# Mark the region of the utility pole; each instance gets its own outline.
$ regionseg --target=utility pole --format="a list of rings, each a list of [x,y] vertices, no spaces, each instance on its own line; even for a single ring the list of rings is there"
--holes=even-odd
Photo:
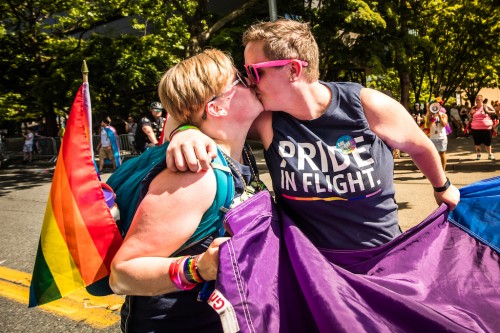
[[[269,13],[270,21],[274,21],[277,20],[277,11],[276,0],[268,0],[269,6]]]

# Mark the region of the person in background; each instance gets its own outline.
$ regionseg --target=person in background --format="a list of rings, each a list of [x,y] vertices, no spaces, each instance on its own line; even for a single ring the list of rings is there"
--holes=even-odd
[[[500,100],[499,102],[498,100],[494,102],[493,105],[494,110],[497,116],[497,118],[500,118]]]
[[[24,135],[23,133],[24,140],[25,139],[23,147],[23,161],[26,162],[32,162],[33,156],[33,152],[34,136],[33,132],[30,128],[27,128]]]
[[[130,228],[121,247],[111,263],[110,285],[115,293],[128,295],[122,308],[122,332],[223,332],[220,317],[206,302],[197,301],[197,296],[202,289],[203,281],[213,281],[217,277],[219,245],[228,238],[219,238],[223,215],[221,211],[221,201],[220,197],[232,199],[231,194],[237,199],[262,188],[251,152],[246,148],[245,141],[250,126],[263,109],[253,90],[248,88],[248,83],[237,71],[230,57],[220,50],[206,50],[171,67],[164,75],[159,84],[158,93],[169,114],[181,124],[189,122],[217,141],[218,161],[213,163],[207,172],[189,173],[178,173],[167,170],[164,159],[142,183],[144,197],[139,204]],[[218,185],[228,181],[231,189]],[[217,175],[224,174],[224,182]],[[228,166],[221,165],[224,159]]]
[[[135,141],[136,132],[137,128],[137,124],[134,119],[131,115],[129,115],[126,122],[125,123],[125,130],[127,134],[127,138],[130,148],[131,149],[133,154],[136,154]]]
[[[160,137],[163,130],[165,119],[162,115],[163,109],[162,105],[158,102],[152,102],[149,107],[149,114],[141,118],[140,122],[139,127],[136,131],[136,135],[135,139],[136,143],[136,150],[140,153],[144,152],[147,148],[155,146],[159,144]]]
[[[481,160],[481,145],[484,145],[489,160],[495,160],[495,156],[493,154],[491,145],[492,137],[493,121],[492,116],[495,112],[493,109],[493,112],[484,106],[483,101],[483,95],[477,95],[475,99],[476,104],[471,108],[470,112],[471,124],[471,134],[473,138],[476,154],[476,160]]]
[[[424,119],[424,115],[422,114],[422,110],[420,109],[420,105],[417,101],[414,105],[414,108],[411,113],[413,118],[418,126],[422,126]]]
[[[498,100],[494,102],[493,107],[496,115],[494,118],[493,133],[493,137],[498,137],[499,128],[500,122],[500,103]]]
[[[483,101],[483,106],[488,113],[492,113],[494,112],[494,108],[493,106],[488,104],[488,100],[486,97]]]
[[[456,103],[454,103],[451,108],[450,111],[450,116],[453,126],[453,130],[455,134],[455,137],[463,136],[463,126]]]
[[[460,117],[464,128],[463,132],[465,137],[468,137],[470,134],[470,118],[469,120],[470,109],[469,102],[465,102],[465,104],[461,107],[460,112]]]
[[[427,107],[427,112],[425,118],[426,126],[429,130],[429,137],[439,154],[443,171],[446,171],[446,167],[447,161],[446,156],[447,146],[448,140],[446,132],[446,126],[448,123],[448,118],[446,114],[440,111],[436,112],[432,112],[429,108],[431,104],[430,102]]]
[[[108,118],[101,120],[100,129],[100,141],[96,148],[99,153],[99,173],[103,172],[104,163],[106,158],[110,159],[114,171],[120,163],[118,140],[116,133],[116,131],[110,126],[110,122]]]
[[[398,222],[393,179],[394,164],[391,153],[391,147],[408,153],[433,186],[435,199],[438,204],[445,203],[453,210],[459,201],[460,193],[450,182],[443,171],[436,148],[415,123],[407,110],[398,102],[381,92],[353,83],[319,82],[319,53],[317,44],[308,24],[282,19],[276,21],[258,23],[250,27],[243,36],[245,67],[265,110],[256,120],[251,130],[249,139],[259,140],[263,143],[266,162],[269,169],[277,202],[282,209],[295,218],[295,223],[317,247],[332,249],[356,249],[376,247],[392,240],[401,233]],[[185,130],[174,135],[168,148],[167,165],[171,170],[196,171],[201,167],[206,169],[213,155],[214,143],[209,138],[194,130]]]
[[[58,126],[58,131],[57,136],[62,140],[63,136],[64,138],[65,128],[65,124],[66,123],[62,122],[56,126]]]
[[[447,110],[444,105],[444,101],[441,97],[437,97],[433,100],[436,102],[438,102],[441,107],[440,112],[446,114],[447,114]],[[447,136],[448,135],[452,133],[452,129],[450,124],[447,122],[445,127],[446,131]]]
[[[460,117],[463,123],[465,124],[468,120],[470,109],[469,102],[465,102],[465,104],[461,107],[460,112]]]

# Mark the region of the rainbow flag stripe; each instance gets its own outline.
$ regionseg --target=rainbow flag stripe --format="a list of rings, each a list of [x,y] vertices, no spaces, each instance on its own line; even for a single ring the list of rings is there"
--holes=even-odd
[[[94,165],[91,145],[90,102],[88,83],[83,83],[76,96],[71,109],[55,170],[45,213],[30,289],[29,307],[37,306],[60,298],[97,281],[109,275],[110,263],[122,242],[122,237],[107,206]]]

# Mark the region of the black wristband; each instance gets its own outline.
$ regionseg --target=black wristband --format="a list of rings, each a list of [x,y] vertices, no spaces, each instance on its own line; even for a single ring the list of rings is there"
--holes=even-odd
[[[444,185],[440,187],[433,187],[435,192],[443,192],[445,191],[450,187],[451,183],[449,179],[447,178],[446,177],[446,181]]]
[[[178,126],[173,130],[171,132],[169,136],[169,141],[172,141],[173,136],[179,132],[183,130],[192,128],[193,129],[198,129],[197,127],[188,123],[183,123]]]

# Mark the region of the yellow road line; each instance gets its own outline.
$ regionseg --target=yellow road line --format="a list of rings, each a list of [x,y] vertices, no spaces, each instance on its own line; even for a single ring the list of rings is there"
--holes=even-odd
[[[124,301],[123,297],[112,295],[100,297],[88,294],[84,288],[71,294],[61,299],[42,305],[37,308],[53,314],[66,317],[70,319],[84,323],[95,328],[103,329],[114,325],[120,321],[119,310]],[[0,266],[0,297],[7,298],[23,304],[28,304],[29,294],[29,288],[31,281],[31,275],[27,273],[18,271],[2,266]],[[30,310],[36,311],[36,308]]]

